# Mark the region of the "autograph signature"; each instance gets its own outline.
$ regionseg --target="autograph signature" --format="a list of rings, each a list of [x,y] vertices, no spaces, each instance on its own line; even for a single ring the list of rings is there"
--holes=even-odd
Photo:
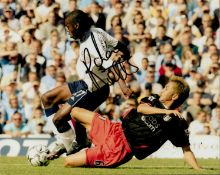
[[[135,66],[130,63],[129,60],[126,60],[122,57],[120,57],[116,60],[114,60],[111,66],[105,69],[102,65],[103,65],[103,61],[106,61],[111,58],[112,54],[115,53],[120,52],[115,50],[111,51],[106,51],[105,56],[105,58],[104,59],[100,52],[94,37],[93,33],[91,33],[91,35],[92,41],[99,56],[99,57],[94,58],[94,63],[97,68],[98,68],[99,72],[103,73],[107,73],[107,77],[106,81],[99,75],[97,75],[92,69],[94,68],[91,68],[92,60],[91,56],[87,47],[84,50],[84,60],[82,60],[82,61],[86,68],[86,73],[89,74],[90,78],[91,78],[92,82],[96,88],[100,88],[99,83],[98,85],[97,81],[100,81],[105,84],[111,83],[120,79],[124,80],[130,75],[137,72],[138,71],[138,67]],[[125,66],[124,63],[126,63],[132,68],[133,66],[134,70],[135,71],[128,71]]]

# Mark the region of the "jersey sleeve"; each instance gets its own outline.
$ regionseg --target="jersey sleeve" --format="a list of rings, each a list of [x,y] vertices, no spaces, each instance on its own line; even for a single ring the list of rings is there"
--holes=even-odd
[[[172,137],[169,139],[174,146],[179,147],[188,146],[190,145],[189,140],[189,136],[188,129],[184,129],[186,130],[177,130],[174,132],[173,133]]]
[[[151,95],[152,96],[142,98],[140,102],[143,103],[145,103],[151,106],[157,106],[158,103],[160,103],[158,99],[159,99],[159,96],[155,94]]]
[[[112,48],[116,47],[117,43],[118,45],[118,40],[113,37],[106,32],[102,29],[100,28],[96,28],[97,32],[101,34],[102,35],[107,46],[108,47],[114,47]]]

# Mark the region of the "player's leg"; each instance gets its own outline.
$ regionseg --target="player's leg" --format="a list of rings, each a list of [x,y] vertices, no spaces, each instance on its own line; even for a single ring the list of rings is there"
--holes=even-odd
[[[71,120],[70,113],[72,108],[76,105],[80,103],[80,100],[87,99],[88,99],[88,94],[86,90],[79,90],[78,92],[74,93],[70,99],[63,105],[61,107],[54,116],[53,121],[53,122],[56,127],[58,132],[58,136],[64,145],[68,154],[70,153],[68,152],[74,153],[78,151],[79,151],[80,147],[77,143],[76,140],[76,135],[75,130],[72,129],[68,122],[69,121]],[[54,155],[56,159],[57,156],[55,152],[53,153],[52,151],[50,158],[52,159]],[[86,134],[86,132],[82,133],[80,134]],[[73,149],[74,146],[74,151]]]
[[[57,131],[55,126],[53,125],[52,120],[54,115],[59,109],[58,105],[60,104],[67,99],[71,97],[71,93],[69,89],[68,84],[65,84],[65,85],[57,87],[45,93],[41,96],[41,100],[44,107],[45,113],[48,118],[48,122],[51,123],[53,133],[56,134],[57,134]]]
[[[60,137],[61,140],[64,145],[67,152],[67,155],[72,154],[79,151],[80,150],[86,146],[82,145],[81,145],[76,142],[76,136],[74,132],[69,126],[65,121],[64,118],[60,118],[59,122],[57,123],[56,123],[58,120],[57,121],[55,120],[55,125],[59,127],[57,127]],[[71,114],[75,116],[74,119],[78,121],[81,124],[88,130],[90,130],[92,121],[94,114],[93,112],[86,110],[82,108],[74,107],[71,113]],[[63,105],[57,113],[59,115],[66,116],[65,119],[70,120],[68,113],[69,114],[70,114],[70,110],[73,108],[67,103]],[[53,159],[57,158],[62,154],[59,154],[63,152],[59,152],[59,149],[57,153],[56,150],[53,152],[52,152],[48,155],[48,159]],[[85,133],[81,133],[80,136],[82,135]],[[56,116],[54,118],[58,119],[56,117]]]
[[[72,94],[71,93],[69,89],[69,88],[68,84],[63,84],[65,85],[60,86],[48,91],[41,96],[41,100],[43,104],[45,109],[49,108],[56,104],[60,104],[60,103],[65,101],[70,98]]]
[[[89,160],[93,160],[98,154],[99,156],[100,151],[98,151],[99,149],[99,147],[93,147],[86,150],[83,150],[74,154],[72,154],[66,157],[65,160],[64,165],[67,167],[71,167],[86,166],[90,166],[87,161],[88,159],[89,158]],[[85,109],[77,107],[74,107],[71,112],[71,115],[73,119],[79,122],[88,130],[86,131],[90,131],[91,128],[94,123],[92,122],[95,116],[95,113]],[[101,140],[103,140],[103,137],[97,137]],[[88,155],[88,150],[90,151],[90,154]],[[102,157],[104,156],[100,156],[98,157]],[[91,162],[93,161],[88,161]],[[99,122],[98,124],[100,124]],[[101,133],[103,133],[102,131]],[[90,156],[88,157],[86,156]]]
[[[53,159],[58,158],[63,152],[64,154],[63,149],[64,150],[68,152],[70,148],[74,146],[75,148],[79,149],[76,142],[76,135],[74,129],[70,127],[69,121],[71,120],[70,113],[72,108],[71,104],[67,103],[66,103],[60,107],[58,111],[54,114],[52,121],[55,127],[58,141],[59,142],[63,144],[59,144],[51,150],[49,156],[48,154],[48,159]],[[68,100],[64,99],[69,102],[71,102],[74,104],[78,102],[86,93],[87,89],[87,85],[84,81],[80,80],[75,82],[68,83],[68,91],[69,91],[71,95]],[[65,90],[67,89],[62,89]]]
[[[66,130],[70,130],[66,135],[71,138],[71,143],[73,138],[75,137],[75,132],[71,128],[67,121],[71,119],[71,117],[67,118],[71,110],[70,108],[68,112],[66,108],[62,107],[59,110],[58,105],[58,104],[62,103],[68,100],[72,95],[73,94],[80,90],[86,90],[87,86],[85,82],[81,80],[80,81],[72,82],[62,86],[56,88],[42,95],[41,99],[44,106],[46,115],[48,118],[48,122],[51,122],[52,130],[57,137],[57,143],[55,147],[51,150],[51,153],[49,157],[52,159],[59,157],[62,153],[66,152],[65,146],[63,145],[63,141],[59,134],[60,131],[56,125],[54,125],[54,118],[56,118],[56,116],[60,116],[59,118],[65,118],[65,125],[61,125],[67,129],[63,131],[61,127],[62,132],[66,131]],[[60,123],[63,124],[64,122]]]
[[[104,102],[107,98],[109,94],[109,87],[107,84],[99,89],[91,93],[90,91],[87,96],[79,101],[80,102],[75,105],[77,107],[84,108],[90,111],[93,111]],[[74,129],[75,129],[76,136],[76,140],[78,144],[79,147],[78,148],[74,148],[74,145],[72,145],[72,149],[67,153],[70,154],[75,153],[77,150],[85,147],[90,147],[91,142],[90,141],[87,136],[86,129],[77,121],[75,121]]]
[[[76,132],[80,133],[79,134],[75,133],[71,128],[67,122],[70,118],[69,114],[70,114],[71,109],[75,106],[77,106],[88,109],[92,111],[96,109],[101,103],[107,99],[109,92],[109,87],[110,86],[106,85],[96,91],[92,93],[88,91],[80,90],[72,95],[72,96],[59,110],[55,115],[53,119],[53,121],[59,133],[60,138],[65,147],[67,151],[67,154],[71,154],[76,152],[85,147],[87,147],[88,143],[88,138],[87,140],[86,132],[84,127],[80,127],[76,122],[76,128],[77,128]],[[51,153],[51,157],[53,160],[53,157],[57,158],[58,157],[56,153],[54,152],[55,153]]]
[[[95,112],[90,111],[83,108],[78,107],[74,107],[71,112],[71,115],[73,119],[79,122],[80,122],[80,124],[84,126],[88,132],[90,131],[93,119],[95,115]]]
[[[71,111],[71,109],[75,107],[79,107],[87,109],[91,111],[93,111],[103,102],[107,99],[109,92],[109,86],[105,86],[93,92],[85,91],[81,90],[73,94],[71,98],[58,110],[53,119],[53,121],[59,133],[63,133],[68,132],[68,131],[70,128],[70,126],[66,124],[68,120],[70,120],[71,119],[69,115]]]
[[[45,93],[41,96],[41,100],[43,105],[45,109],[45,114],[46,112],[47,117],[51,115],[50,114],[56,113],[58,110],[58,105],[66,101],[71,97],[73,93],[78,92],[78,91],[83,89],[84,90],[88,89],[88,88],[85,82],[81,80],[79,81],[78,81],[66,84],[62,86],[57,87]]]
[[[67,125],[67,121],[71,120],[71,119],[70,115],[69,115],[72,109],[72,106],[67,103],[65,103],[65,105],[64,103],[56,113],[54,116],[53,121],[53,122],[55,125],[58,131],[61,132],[61,133],[66,131],[71,128],[70,125]]]
[[[75,130],[69,126],[71,125],[67,122],[71,120],[70,114],[72,107],[67,103],[65,103],[65,104],[61,106],[57,112],[55,114],[52,120],[53,123],[57,131],[58,144],[51,150],[48,156],[48,159],[52,160],[57,158],[65,152],[68,152],[72,146],[72,144],[74,144],[76,148],[77,146]],[[79,150],[75,151],[76,152]],[[73,142],[75,143],[72,143]]]
[[[63,144],[61,139],[58,137],[58,133],[57,129],[52,120],[53,120],[54,115],[59,109],[58,105],[60,104],[71,96],[71,93],[69,89],[68,84],[65,84],[65,85],[57,87],[45,93],[41,96],[41,100],[44,107],[45,113],[47,117],[47,121],[51,127],[52,132],[54,133],[57,139],[57,140],[54,146],[50,151],[54,156],[55,157],[53,158],[58,157],[65,152],[66,152],[66,150]]]
[[[67,167],[74,167],[85,166],[86,164],[86,151],[84,150],[81,151],[66,157],[64,162],[64,166]]]
[[[72,109],[71,114],[75,120],[79,121],[89,132],[92,143],[96,146],[85,150],[83,153],[80,152],[76,154],[70,155],[66,158],[65,162],[65,166],[73,167],[85,165],[91,167],[115,167],[124,163],[130,160],[132,156],[131,150],[128,144],[124,135],[122,127],[120,122],[112,122],[107,118],[96,113],[80,108],[76,107]]]
[[[52,121],[55,113],[59,110],[59,109],[58,105],[62,103],[67,99],[71,97],[71,92],[70,92],[68,84],[65,84],[65,85],[57,87],[45,93],[41,96],[41,100],[44,108],[45,114],[47,118],[47,121],[51,127],[51,129],[56,136],[57,136],[58,133],[57,129],[53,123]],[[66,151],[63,145],[61,140],[57,137],[57,141],[53,151],[59,152],[59,154],[61,154]]]
[[[71,112],[72,108],[68,103],[65,103],[55,115],[53,120],[55,125],[56,126],[59,133],[60,138],[66,149],[67,153],[68,154],[72,154],[78,151],[84,147],[86,146],[84,145],[78,144],[76,141],[76,134],[71,128],[67,121],[71,119],[69,114],[71,113],[77,121],[87,129],[88,129],[89,125],[91,124],[93,112],[89,112],[91,111],[80,109],[82,108],[75,107],[72,109],[76,108],[77,109],[72,111],[74,112]],[[84,134],[86,134],[85,130],[81,130],[80,136],[84,136]],[[52,153],[51,157],[54,156],[56,157],[56,155],[52,155],[55,153]]]

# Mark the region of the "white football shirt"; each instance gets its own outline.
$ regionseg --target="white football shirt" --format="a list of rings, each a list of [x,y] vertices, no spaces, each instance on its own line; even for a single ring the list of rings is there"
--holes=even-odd
[[[86,82],[91,91],[93,82],[90,77],[88,73],[85,72],[88,71],[92,71],[92,70],[95,66],[100,65],[106,69],[110,67],[111,66],[113,62],[111,58],[108,58],[107,53],[107,52],[112,51],[114,47],[118,44],[118,41],[103,30],[99,28],[91,28],[91,29],[87,35],[89,35],[85,40],[80,43],[80,53],[79,58],[77,62],[77,67],[76,65],[77,72],[80,78]]]

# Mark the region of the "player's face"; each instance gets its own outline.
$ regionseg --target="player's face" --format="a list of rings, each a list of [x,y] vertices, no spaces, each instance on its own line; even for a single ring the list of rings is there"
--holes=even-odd
[[[173,96],[176,95],[175,90],[176,86],[175,83],[171,82],[169,82],[162,90],[160,96],[160,101],[164,102],[165,101],[169,101],[173,100]]]
[[[70,23],[66,24],[66,28],[67,30],[70,35],[70,37],[76,40],[77,39],[79,39],[79,35],[80,33],[79,28],[79,24],[75,24]]]

